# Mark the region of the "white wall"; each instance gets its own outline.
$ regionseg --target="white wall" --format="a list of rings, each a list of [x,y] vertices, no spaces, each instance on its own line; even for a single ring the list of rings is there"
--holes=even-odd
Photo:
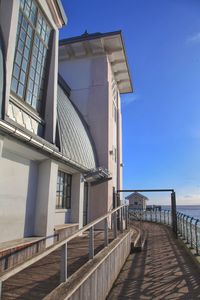
[[[24,158],[16,154],[3,149],[2,154],[0,158],[0,233],[0,242],[20,238],[26,236],[32,235],[34,232],[34,222],[35,200],[37,184],[37,176],[38,170],[37,163]]]
[[[84,117],[88,125],[96,147],[100,167],[101,166],[110,169],[109,160],[110,160],[109,147],[109,129],[110,113],[112,114],[112,109],[110,112],[108,98],[109,96],[108,67],[108,63],[106,55],[100,55],[102,56],[90,57],[61,61],[59,63],[59,72],[69,85],[71,89],[71,99],[78,108]],[[92,220],[105,213],[112,207],[112,181],[96,186],[91,186],[89,198],[90,198],[89,205],[89,220]]]
[[[52,159],[48,159],[42,162],[41,162],[38,168],[39,175],[38,176],[37,198],[36,199],[35,222],[35,234],[38,236],[48,236],[47,245],[53,243],[54,221],[55,204],[56,196],[56,191],[57,179],[58,167],[57,163],[51,160]]]

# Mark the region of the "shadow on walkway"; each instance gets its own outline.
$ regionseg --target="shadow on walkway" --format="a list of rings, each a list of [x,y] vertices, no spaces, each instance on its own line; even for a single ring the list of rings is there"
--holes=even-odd
[[[129,256],[108,297],[108,300],[118,299],[153,300],[166,299],[195,300],[200,299],[200,274],[197,268],[185,250],[174,238],[170,229],[163,225],[155,224],[145,222],[144,227],[148,233],[147,244],[143,252],[132,254]]]

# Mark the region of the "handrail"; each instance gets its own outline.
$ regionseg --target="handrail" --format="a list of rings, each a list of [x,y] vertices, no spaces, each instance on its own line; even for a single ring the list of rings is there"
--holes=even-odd
[[[3,282],[14,275],[28,267],[40,260],[53,252],[67,243],[84,232],[88,230],[97,224],[110,216],[115,213],[119,210],[125,207],[127,207],[127,205],[122,205],[118,207],[109,212],[103,216],[98,218],[87,225],[80,229],[69,237],[61,241],[59,241],[43,250],[42,252],[35,255],[26,261],[12,268],[7,271],[1,276],[0,277],[0,286],[2,281]]]
[[[181,212],[176,212],[177,226],[177,230],[181,238],[186,241],[187,245],[189,243],[191,248],[195,249],[196,253],[196,255],[200,255],[200,219],[195,218],[187,215]],[[152,210],[143,212],[143,216],[141,213],[141,220],[146,221],[157,222],[168,225],[172,227],[172,223],[173,221],[170,217],[170,210],[163,210],[163,208],[160,212],[160,218],[157,218],[157,212]],[[128,213],[134,217],[134,215],[130,209]],[[166,216],[165,212],[168,212],[168,221],[167,223]],[[153,213],[155,213],[154,215],[153,217]]]

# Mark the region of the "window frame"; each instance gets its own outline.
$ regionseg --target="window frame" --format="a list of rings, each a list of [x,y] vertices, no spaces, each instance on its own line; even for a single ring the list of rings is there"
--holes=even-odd
[[[32,112],[38,116],[44,117],[45,107],[45,102],[47,91],[47,80],[50,68],[51,55],[52,43],[53,39],[52,38],[54,30],[48,19],[48,18],[42,9],[39,2],[35,0],[31,0],[34,2],[36,8],[35,23],[36,24],[32,24],[30,20],[26,15],[21,6],[21,0],[19,6],[19,13],[17,27],[17,32],[15,46],[15,52],[13,62],[13,67],[11,77],[11,81],[10,92],[12,97],[21,102]],[[33,82],[33,90],[36,83],[36,74],[39,74],[38,90],[36,100],[36,107],[33,106],[33,91],[32,89],[32,99],[30,104],[27,99],[27,95],[29,91],[28,87],[29,85],[32,62],[35,56],[34,54],[34,48],[36,37],[38,38],[43,47],[42,60],[44,56],[44,63],[39,65],[41,65],[40,74],[36,71],[38,64],[38,57],[40,53],[40,43],[38,47],[38,51],[35,68],[35,73]],[[44,37],[44,41],[37,30],[38,25],[39,15],[42,20],[44,19],[48,27],[49,31],[48,40],[47,44]],[[25,73],[24,86],[22,97],[19,96],[12,88],[12,81],[14,76],[17,83],[17,90],[20,83],[20,78],[22,71]],[[20,66],[16,61],[16,57],[18,52],[20,52],[18,45],[21,41],[20,34],[22,29],[24,30],[25,34],[24,42],[21,54],[22,57]],[[27,46],[26,42],[27,38],[30,38],[29,53],[27,59],[24,55],[25,50]],[[14,70],[16,65],[19,69],[19,73],[18,80],[14,75]],[[23,66],[23,60],[28,62],[27,63],[26,71],[24,71]],[[22,24],[24,19],[27,23],[27,28],[25,29]],[[32,31],[32,36],[28,35],[28,31],[29,25]],[[40,103],[40,108],[38,111],[38,103]],[[44,53],[44,47],[46,49],[45,56]],[[41,89],[43,90],[42,94],[40,97]],[[20,13],[21,15],[21,23],[20,20]],[[40,82],[43,81],[43,84]]]
[[[56,206],[55,204],[56,210],[65,209],[71,209],[71,204],[72,186],[72,175],[59,169],[57,175],[56,194]],[[63,179],[63,182],[60,181],[62,181],[61,178]],[[59,185],[59,189],[58,187]],[[62,189],[61,187],[62,185]]]

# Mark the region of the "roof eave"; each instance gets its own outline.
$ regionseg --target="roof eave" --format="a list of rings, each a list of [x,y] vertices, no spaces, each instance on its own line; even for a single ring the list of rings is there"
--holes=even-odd
[[[67,16],[66,14],[63,6],[61,0],[56,0],[57,7],[61,18],[62,20],[63,25],[66,25],[68,21]]]
[[[120,94],[123,94],[132,93],[134,89],[133,88],[132,80],[131,77],[130,70],[127,58],[126,50],[125,49],[125,45],[121,30],[116,31],[104,33],[100,33],[88,34],[86,33],[82,35],[65,39],[60,40],[59,42],[59,46],[66,46],[72,44],[89,41],[93,40],[98,39],[109,37],[116,36],[118,35],[120,38],[123,51],[123,53],[125,60],[126,68],[129,80],[130,88],[129,87],[124,89],[122,88],[120,88],[119,84],[118,86]]]

